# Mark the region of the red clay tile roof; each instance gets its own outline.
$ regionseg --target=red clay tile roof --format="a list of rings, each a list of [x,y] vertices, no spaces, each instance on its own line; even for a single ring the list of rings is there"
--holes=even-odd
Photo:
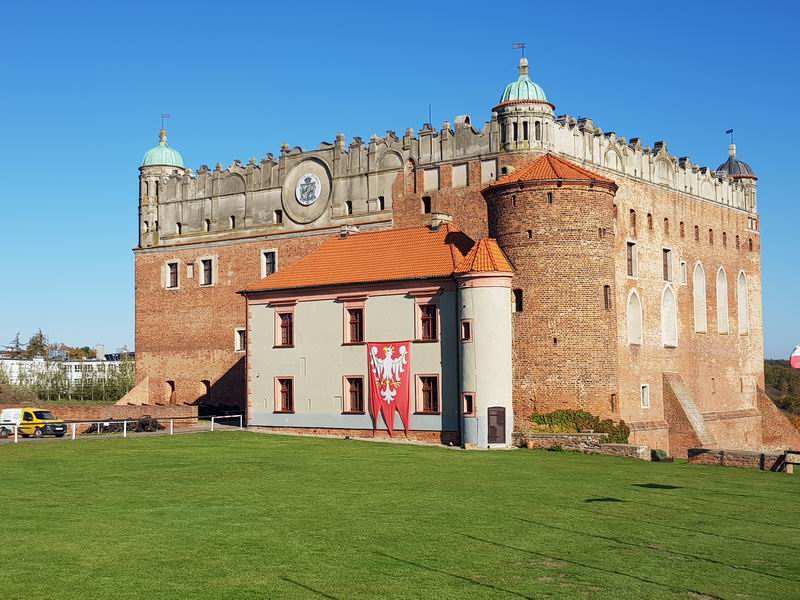
[[[321,246],[297,262],[247,287],[246,292],[365,283],[450,277],[474,244],[473,240],[452,225],[445,224],[434,230],[427,227],[385,230],[333,236]]]
[[[455,273],[484,272],[504,272],[513,273],[514,270],[507,258],[494,239],[486,238],[478,241],[455,269]]]
[[[489,187],[501,186],[522,181],[549,181],[560,180],[572,182],[593,182],[597,184],[615,184],[612,180],[590,171],[565,159],[553,154],[546,154],[526,164],[488,186]]]

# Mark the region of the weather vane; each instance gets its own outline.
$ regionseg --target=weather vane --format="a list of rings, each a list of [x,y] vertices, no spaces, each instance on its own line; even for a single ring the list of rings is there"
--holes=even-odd
[[[166,113],[161,113],[161,129],[164,129],[164,120],[170,118],[170,114]]]
[[[520,49],[522,58],[526,57],[525,56],[525,52],[526,44],[523,42],[516,42],[512,44],[512,48],[515,49]]]

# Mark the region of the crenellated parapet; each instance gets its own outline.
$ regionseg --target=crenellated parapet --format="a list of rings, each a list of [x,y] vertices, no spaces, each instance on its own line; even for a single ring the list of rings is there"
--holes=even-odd
[[[618,178],[622,176],[749,212],[757,212],[755,180],[738,180],[691,162],[688,157],[677,157],[669,153],[665,141],[656,141],[652,147],[641,144],[639,138],[626,139],[613,132],[604,132],[587,118],[578,119],[567,115],[557,117],[555,132],[556,152]]]
[[[312,229],[327,230],[347,223],[365,227],[391,225],[396,181],[402,172],[413,182],[415,170],[423,171],[421,192],[439,189],[439,166],[481,160],[494,178],[497,159],[507,154],[553,152],[605,174],[618,181],[629,179],[751,213],[756,211],[756,178],[738,178],[692,163],[689,158],[672,156],[663,140],[646,146],[637,138],[628,139],[597,128],[589,118],[547,115],[553,105],[539,101],[532,109],[520,113],[515,102],[507,102],[515,111],[496,111],[480,130],[473,127],[469,116],[459,116],[437,129],[426,123],[420,130],[406,129],[402,137],[390,130],[385,136],[355,137],[348,143],[343,133],[338,133],[333,142],[322,142],[311,151],[283,144],[277,157],[271,153],[258,160],[253,156],[245,163],[235,159],[228,167],[203,165],[195,172],[188,168],[142,166],[140,180],[141,246],[165,245],[260,235],[291,234]],[[469,187],[486,183],[482,175],[481,181],[469,181]]]

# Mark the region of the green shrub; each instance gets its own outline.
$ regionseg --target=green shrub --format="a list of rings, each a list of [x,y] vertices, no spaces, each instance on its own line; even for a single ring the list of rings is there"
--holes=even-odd
[[[659,449],[651,449],[651,460],[657,462],[664,461],[668,456],[665,450]]]
[[[622,421],[616,424],[610,419],[601,420],[596,416],[585,411],[575,410],[558,410],[548,413],[535,414],[530,417],[532,424],[532,429],[539,432],[558,433],[572,433],[590,430],[595,432],[608,434],[606,440],[610,443],[627,443],[630,432],[630,428]]]

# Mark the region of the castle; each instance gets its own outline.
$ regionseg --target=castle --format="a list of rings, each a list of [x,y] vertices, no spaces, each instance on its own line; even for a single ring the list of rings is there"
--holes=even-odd
[[[435,131],[428,123],[420,130],[346,142],[344,133],[311,151],[282,145],[280,155],[190,171],[162,132],[159,145],[147,152],[139,172],[140,239],[135,253],[137,381],[147,385],[150,402],[244,405],[255,370],[244,358],[255,331],[248,331],[248,300],[238,293],[324,249],[333,236],[352,239],[381,232],[452,229],[470,240],[459,259],[486,240],[494,244],[511,269],[498,271],[509,300],[495,313],[501,324],[508,308],[510,388],[500,403],[509,410],[508,430],[520,428],[532,413],[569,407],[628,422],[634,441],[680,453],[691,446],[749,448],[784,445],[790,429],[764,393],[760,245],[756,176],[730,146],[729,157],[716,171],[670,154],[664,141],[649,146],[597,128],[590,119],[555,115],[555,107],[529,75],[527,61],[522,58],[518,78],[507,85],[486,124],[479,131],[465,115]],[[291,414],[278,422],[270,417],[260,424],[295,428],[355,430],[340,419],[309,420]],[[430,429],[417,427],[419,434],[464,442],[466,422],[443,417]],[[328,412],[346,413],[340,384],[336,389],[315,389],[307,398],[309,408],[321,402]],[[443,385],[441,402],[464,413],[461,384]],[[461,371],[468,370],[458,343],[448,346],[442,334],[440,371],[449,351]],[[292,369],[313,368],[299,354]],[[456,264],[441,277],[459,280]],[[393,285],[405,291],[413,274]],[[455,307],[449,318],[458,327],[459,313]],[[248,399],[248,416],[255,417],[252,397]]]

